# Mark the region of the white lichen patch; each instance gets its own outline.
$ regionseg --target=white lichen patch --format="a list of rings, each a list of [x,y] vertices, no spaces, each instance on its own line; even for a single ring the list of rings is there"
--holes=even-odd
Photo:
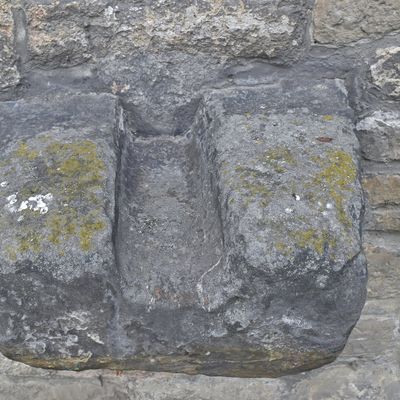
[[[309,329],[312,328],[312,324],[300,318],[298,318],[286,315],[283,315],[282,319],[282,323],[283,322],[287,325],[293,326],[305,329]]]
[[[30,197],[26,200],[22,200],[19,206],[17,206],[18,201],[18,192],[11,195],[6,198],[7,204],[6,202],[5,208],[11,213],[19,213],[28,210],[35,212],[39,212],[41,214],[45,214],[48,212],[49,208],[48,209],[49,204],[53,199],[52,192],[44,195],[40,194]],[[20,221],[20,219],[17,220]]]
[[[0,187],[3,188],[7,187],[8,186],[8,182],[6,181],[4,181],[0,183]]]
[[[18,200],[17,199],[18,191],[17,193],[10,195],[6,198],[7,203],[5,206],[5,207],[9,212],[13,213],[17,211],[17,207],[14,205],[16,204]]]
[[[105,343],[101,340],[99,335],[94,333],[87,333],[87,335],[90,339],[99,344],[103,344]]]

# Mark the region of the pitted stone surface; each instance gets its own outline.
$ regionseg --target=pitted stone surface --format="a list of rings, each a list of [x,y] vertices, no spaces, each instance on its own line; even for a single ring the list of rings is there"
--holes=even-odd
[[[208,0],[199,2],[170,0],[146,2],[140,1],[121,1],[117,2],[85,0],[81,2],[69,1],[42,1],[24,0],[30,34],[28,44],[29,51],[35,64],[59,66],[76,64],[111,53],[118,54],[129,54],[139,49],[154,50],[183,50],[190,53],[202,52],[233,57],[243,56],[275,58],[286,60],[294,57],[303,43],[307,22],[307,15],[310,5],[306,0],[284,2],[273,0],[251,2],[213,1]]]
[[[267,349],[274,349],[276,343],[280,347],[299,351],[297,358],[301,360],[302,346],[314,348],[317,356],[327,357],[341,347],[353,319],[360,311],[364,300],[365,269],[358,229],[362,205],[357,174],[356,147],[343,94],[339,83],[320,81],[289,91],[280,91],[279,87],[250,90],[235,89],[216,93],[207,99],[196,129],[204,133],[195,139],[212,168],[211,175],[219,197],[222,228],[224,233],[224,258],[201,278],[200,297],[204,309],[217,312],[222,309],[227,320],[235,329],[261,341]],[[323,320],[322,306],[340,312],[342,329],[334,323],[340,319],[330,315],[322,326],[318,324]],[[314,346],[312,338],[306,332],[318,332],[319,337]],[[318,347],[317,342],[331,349],[327,353]],[[268,321],[268,329],[264,329],[263,321]],[[307,103],[300,103],[299,98],[307,99]],[[318,321],[312,315],[322,315]],[[330,294],[325,298],[328,286]],[[208,127],[206,121],[213,121]],[[263,296],[254,295],[263,292]]]

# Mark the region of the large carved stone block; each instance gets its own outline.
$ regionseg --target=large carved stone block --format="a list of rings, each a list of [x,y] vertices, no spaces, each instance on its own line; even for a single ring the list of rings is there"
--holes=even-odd
[[[365,298],[366,270],[360,242],[360,221],[363,204],[358,172],[357,145],[342,81],[322,80],[301,84],[290,80],[255,89],[228,89],[205,94],[189,133],[177,137],[128,130],[124,116],[113,96],[60,94],[34,100],[3,103],[0,113],[2,197],[0,267],[0,349],[6,356],[35,366],[75,369],[108,367],[246,377],[278,376],[317,367],[336,359],[360,313]]]

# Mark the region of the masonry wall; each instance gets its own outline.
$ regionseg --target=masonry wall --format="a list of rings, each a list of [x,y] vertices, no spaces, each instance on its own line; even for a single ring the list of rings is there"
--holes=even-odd
[[[158,1],[154,2],[90,0],[81,1],[21,0],[0,0],[0,100],[5,101],[32,95],[49,85],[57,90],[66,85],[119,95],[127,110],[139,122],[135,129],[182,133],[190,124],[198,96],[207,89],[232,85],[249,85],[266,84],[289,75],[305,79],[310,75],[340,80],[344,83],[354,115],[354,122],[361,147],[363,183],[368,205],[365,212],[364,245],[369,265],[368,301],[362,317],[338,366],[325,371],[327,376],[302,375],[301,382],[292,387],[284,380],[249,381],[240,385],[230,398],[256,398],[260,395],[285,396],[285,391],[298,398],[326,399],[331,398],[394,399],[399,392],[400,326],[399,312],[400,296],[400,0],[327,0],[206,1],[190,2]],[[114,389],[98,389],[91,391],[95,381],[75,375],[67,378],[84,386],[88,398],[112,398],[120,389],[121,398],[132,398],[142,390],[143,398],[151,398],[149,393],[136,382],[131,392],[125,390],[130,378],[121,383],[125,387],[119,389],[114,377],[106,374]],[[199,378],[193,398],[224,398],[228,381],[213,380],[213,392],[201,396],[202,386],[210,384]],[[6,363],[3,376],[22,376],[18,384],[31,388],[24,376],[32,374]],[[166,388],[174,378],[183,391],[175,390],[174,398],[186,398],[188,392],[182,377],[171,378],[159,375]],[[323,389],[327,379],[338,379],[345,382],[341,396],[335,398],[338,387],[328,385]],[[45,394],[46,384],[54,375],[40,374],[41,383],[38,387]],[[379,369],[376,375],[380,380],[369,385],[371,365]],[[155,375],[148,375],[146,382],[157,386]],[[67,397],[62,374],[62,388],[58,395]],[[12,386],[3,380],[3,384],[12,394]],[[25,394],[19,391],[15,398],[26,399]],[[351,381],[345,377],[355,370]],[[356,383],[358,392],[350,387]],[[347,366],[354,362],[354,370]]]

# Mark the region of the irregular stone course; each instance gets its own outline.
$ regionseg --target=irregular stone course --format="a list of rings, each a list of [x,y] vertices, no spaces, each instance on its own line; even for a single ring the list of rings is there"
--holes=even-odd
[[[74,65],[112,52],[116,54],[128,54],[139,49],[154,50],[183,50],[190,53],[217,53],[221,56],[236,57],[260,57],[290,59],[295,55],[302,44],[306,26],[304,19],[307,14],[308,5],[306,1],[291,1],[283,7],[278,0],[270,0],[260,3],[255,2],[207,1],[198,2],[180,1],[158,1],[149,3],[138,1],[113,3],[105,1],[61,2],[36,1],[24,0],[23,4],[26,10],[29,33],[28,48],[33,62],[38,65],[57,66]]]

